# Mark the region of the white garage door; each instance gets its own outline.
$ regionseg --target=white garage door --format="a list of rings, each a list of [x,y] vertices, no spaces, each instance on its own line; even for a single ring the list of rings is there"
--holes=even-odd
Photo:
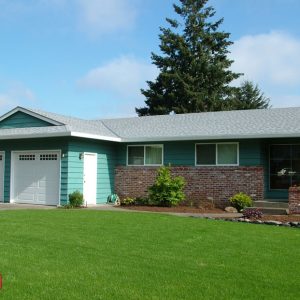
[[[33,152],[12,152],[12,198],[13,202],[20,203],[55,205],[59,204],[60,176],[60,151],[35,151]]]
[[[4,152],[0,152],[0,202],[3,202],[4,198]]]

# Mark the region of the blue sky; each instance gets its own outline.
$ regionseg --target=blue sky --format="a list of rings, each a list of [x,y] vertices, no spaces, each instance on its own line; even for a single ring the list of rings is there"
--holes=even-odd
[[[165,17],[174,17],[172,5],[177,0],[0,0],[0,110],[1,114],[18,105],[86,118],[103,118],[135,115],[134,107],[144,105],[144,99],[139,90],[146,86],[145,81],[154,79],[158,72],[151,63],[150,56],[151,51],[158,52],[159,47],[159,26],[166,26]],[[272,107],[300,106],[300,0],[212,0],[208,3],[215,7],[218,17],[224,17],[223,30],[231,33],[231,40],[235,42],[231,49],[231,56],[235,61],[232,68],[236,71],[245,73],[243,79],[249,79],[257,83],[266,96],[270,97]]]

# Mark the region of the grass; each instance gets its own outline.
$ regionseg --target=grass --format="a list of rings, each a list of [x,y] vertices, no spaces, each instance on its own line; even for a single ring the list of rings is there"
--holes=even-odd
[[[0,299],[165,299],[299,299],[300,261],[300,230],[296,229],[179,217],[160,214],[92,211],[80,210],[53,210],[45,211],[0,211],[0,272],[3,276],[3,288],[0,292]]]

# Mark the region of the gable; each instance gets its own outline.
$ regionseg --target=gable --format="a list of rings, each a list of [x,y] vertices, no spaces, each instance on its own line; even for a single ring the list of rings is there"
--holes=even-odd
[[[38,127],[52,126],[54,125],[48,122],[20,111],[17,111],[11,115],[1,121],[0,122],[0,128],[3,129],[17,128]]]

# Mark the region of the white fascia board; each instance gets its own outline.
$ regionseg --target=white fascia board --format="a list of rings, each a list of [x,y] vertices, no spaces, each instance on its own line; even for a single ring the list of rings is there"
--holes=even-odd
[[[5,119],[9,117],[17,112],[22,112],[29,115],[39,119],[47,122],[54,125],[65,125],[62,123],[58,122],[54,120],[41,115],[30,110],[21,107],[17,107],[5,114],[0,117],[0,122]]]
[[[68,136],[85,138],[97,140],[101,140],[119,142],[122,140],[120,138],[110,137],[97,135],[93,134],[89,134],[78,132],[64,131],[66,132],[59,132],[45,133],[17,134],[4,135],[0,135],[0,140],[13,139],[18,139],[37,138],[58,137],[68,137]]]
[[[287,134],[263,134],[257,135],[259,134],[233,135],[226,135],[204,136],[177,136],[169,137],[137,138],[123,138],[122,137],[121,142],[151,142],[172,141],[178,141],[199,140],[224,140],[245,139],[252,139],[273,138],[300,138],[300,131],[299,133]]]
[[[76,132],[72,131],[70,135],[74,137],[78,137],[91,139],[100,140],[110,141],[121,142],[121,138],[115,137],[104,136],[95,134],[90,134],[86,133]]]

